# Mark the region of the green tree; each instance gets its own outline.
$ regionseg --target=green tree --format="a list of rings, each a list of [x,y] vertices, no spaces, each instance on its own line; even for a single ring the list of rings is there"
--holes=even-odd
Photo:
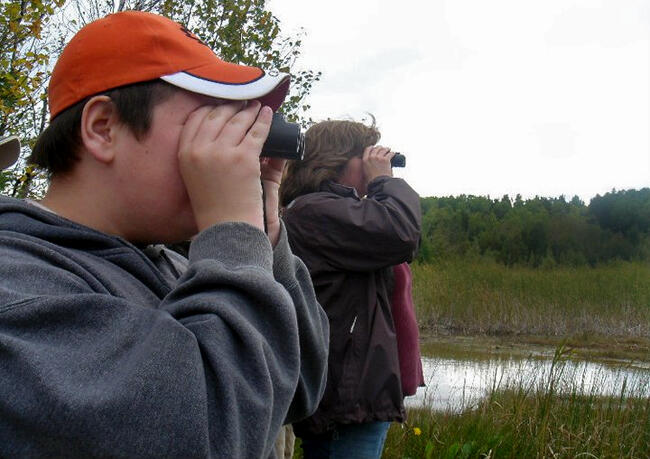
[[[650,230],[650,188],[643,188],[639,190],[627,190],[613,191],[602,196],[598,195],[591,200],[589,207],[589,213],[597,220],[601,227],[617,233],[622,233],[627,236],[638,237],[640,233],[648,233]]]
[[[43,31],[48,29],[55,10],[62,5],[63,0],[48,1],[3,1],[0,5],[2,12],[0,19],[0,41],[2,45],[0,52],[0,136],[21,133],[42,119],[36,110],[42,107],[41,100],[47,78],[46,66],[48,62],[49,44],[43,37]]]
[[[44,38],[56,11],[62,6],[64,0],[4,1],[0,2],[0,42],[2,46],[0,50],[0,136],[17,135],[27,144],[42,130],[46,115],[43,101],[48,78],[47,65],[52,43]],[[26,174],[22,168],[15,168],[8,171],[2,171],[0,178],[0,190],[15,195],[19,194],[25,189],[31,174]]]
[[[616,260],[650,260],[650,188],[638,190],[615,191],[593,198],[588,208],[576,195],[568,203],[564,196],[556,198],[536,197],[525,201],[519,194],[512,203],[508,196],[503,196],[500,200],[474,196],[442,197],[429,197],[421,199],[423,218],[421,250],[419,260],[425,262],[435,262],[450,258],[489,257],[505,265],[552,266],[556,264],[575,266]]]

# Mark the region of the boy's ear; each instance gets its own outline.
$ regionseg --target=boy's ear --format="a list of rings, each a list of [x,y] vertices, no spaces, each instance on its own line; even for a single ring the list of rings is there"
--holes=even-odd
[[[116,140],[116,136],[119,132],[116,128],[119,120],[115,106],[109,97],[104,95],[92,97],[85,105],[82,113],[80,129],[81,137],[84,148],[87,151],[98,161],[108,164],[114,159]]]

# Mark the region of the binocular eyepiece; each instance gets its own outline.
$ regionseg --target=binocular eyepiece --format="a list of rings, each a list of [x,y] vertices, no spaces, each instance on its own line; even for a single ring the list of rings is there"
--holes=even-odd
[[[304,156],[304,135],[301,131],[299,124],[295,123],[287,122],[282,114],[275,112],[273,116],[269,134],[262,148],[261,156],[277,158],[282,158],[290,160],[302,160]],[[391,160],[391,167],[405,167],[405,156],[397,152]]]
[[[396,152],[394,156],[391,159],[391,166],[394,167],[405,167],[406,159],[406,158],[403,154]]]

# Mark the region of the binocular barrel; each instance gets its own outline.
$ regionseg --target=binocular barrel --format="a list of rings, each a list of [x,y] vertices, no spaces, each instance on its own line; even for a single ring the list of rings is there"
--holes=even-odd
[[[291,160],[302,160],[304,155],[304,136],[298,124],[287,122],[281,113],[275,112],[273,116],[272,122],[268,136],[262,149],[261,156],[279,158],[283,158]]]
[[[406,158],[403,154],[396,152],[394,156],[391,159],[391,166],[394,167],[405,167],[406,163]]]

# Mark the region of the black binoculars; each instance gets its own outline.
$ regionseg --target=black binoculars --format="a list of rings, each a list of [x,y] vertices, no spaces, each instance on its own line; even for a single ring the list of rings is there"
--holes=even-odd
[[[394,156],[391,159],[391,166],[394,167],[405,167],[406,162],[406,158],[403,154],[396,152]]]
[[[261,156],[294,160],[302,160],[304,155],[304,135],[301,131],[300,126],[296,123],[287,122],[282,114],[276,112],[273,116],[269,134],[262,149]],[[405,156],[397,152],[391,160],[391,167],[405,167]]]
[[[273,114],[272,122],[268,136],[262,148],[261,156],[294,160],[302,160],[304,155],[304,135],[301,131],[300,126],[296,123],[287,122],[282,114],[277,112]]]

